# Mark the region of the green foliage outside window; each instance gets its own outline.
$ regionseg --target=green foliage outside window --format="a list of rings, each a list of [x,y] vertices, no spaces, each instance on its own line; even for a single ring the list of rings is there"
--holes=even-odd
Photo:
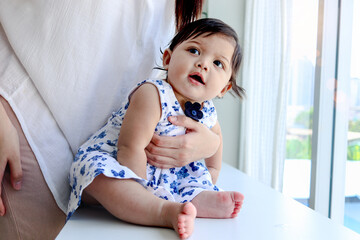
[[[289,159],[311,159],[311,138],[309,137],[306,139],[301,140],[299,139],[291,139],[287,140],[286,145],[286,158]]]
[[[286,145],[286,158],[289,159],[311,159],[311,138],[309,137],[306,139],[293,139],[287,140]],[[360,161],[360,141],[357,141],[357,144],[351,145],[348,146],[347,151],[347,160],[358,161]]]
[[[356,145],[352,146],[348,146],[347,153],[347,159],[350,160],[356,161],[360,161],[360,145]]]
[[[310,137],[295,139],[288,139],[286,143],[286,159],[311,159],[311,135]],[[300,112],[295,119],[295,124],[303,127],[307,129],[312,129],[313,123],[313,107],[309,110]],[[360,161],[360,139],[349,142],[347,150],[347,160]],[[349,132],[360,132],[360,120],[349,121]]]
[[[286,143],[286,158],[289,159],[311,159],[311,136],[308,136],[308,137],[296,139],[288,139]],[[304,129],[312,129],[313,123],[313,110],[312,106],[309,110],[303,111],[298,114],[295,119],[294,122],[295,125],[300,126]]]
[[[360,139],[356,139],[349,142],[347,152],[347,159],[350,160],[356,161],[360,161]],[[352,132],[360,132],[360,120],[352,120],[354,121],[349,121],[349,131]]]
[[[360,132],[360,120],[357,120],[353,121],[349,121],[349,131],[354,132]]]
[[[308,129],[312,129],[313,125],[313,107],[312,107],[307,111],[303,111],[299,113],[295,119],[295,124],[303,126],[303,127]]]

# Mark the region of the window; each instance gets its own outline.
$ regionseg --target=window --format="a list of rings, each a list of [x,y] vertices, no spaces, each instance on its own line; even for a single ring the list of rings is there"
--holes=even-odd
[[[283,192],[287,194],[306,205],[309,206],[310,190],[310,183],[311,161],[312,148],[311,144],[312,140],[312,126],[314,103],[314,83],[315,73],[317,32],[318,6],[317,1],[309,0],[300,1],[294,0],[292,10],[292,31],[291,40],[292,44],[291,55],[291,75],[288,91],[287,118],[286,157],[284,171]]]
[[[338,1],[323,0],[315,1],[307,1],[293,0],[294,11],[293,26],[293,44],[294,52],[291,65],[293,73],[289,95],[287,127],[287,158],[285,162],[284,177],[284,192],[302,203],[360,233],[360,87],[360,16],[356,13],[360,12],[360,0]]]
[[[360,233],[360,154],[360,67],[360,14],[356,14],[360,12],[360,0],[354,0],[352,24],[352,34],[350,74],[349,75],[350,92],[348,122],[348,132],[347,136],[348,140],[347,153],[345,187],[345,200],[344,221],[344,225]]]

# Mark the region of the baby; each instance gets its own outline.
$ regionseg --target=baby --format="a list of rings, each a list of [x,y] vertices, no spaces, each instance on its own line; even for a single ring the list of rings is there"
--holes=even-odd
[[[171,124],[167,119],[172,116],[185,115],[204,124],[221,137],[221,130],[217,118],[216,111],[211,99],[222,96],[231,89],[242,99],[245,91],[236,84],[236,77],[241,61],[241,51],[235,31],[220,20],[206,18],[187,24],[173,39],[169,47],[163,54],[163,68],[167,73],[166,79],[160,80],[146,80],[138,84],[130,93],[128,98],[122,105],[118,111],[112,114],[107,123],[80,147],[74,161],[70,175],[70,183],[72,187],[68,212],[68,219],[81,202],[82,191],[100,174],[110,178],[135,181],[159,198],[178,203],[177,218],[173,227],[182,239],[191,236],[195,217],[216,218],[235,218],[239,212],[244,198],[241,193],[233,191],[220,191],[215,185],[220,171],[222,158],[222,141],[216,153],[203,161],[196,161],[182,167],[166,169],[157,168],[147,163],[147,159],[145,149],[151,140],[154,132],[160,135],[173,136],[186,133],[186,129]]]

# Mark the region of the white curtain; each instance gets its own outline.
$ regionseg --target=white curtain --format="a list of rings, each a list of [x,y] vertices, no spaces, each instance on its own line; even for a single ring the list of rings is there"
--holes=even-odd
[[[286,149],[286,122],[287,88],[289,80],[290,50],[291,0],[247,0],[246,5],[244,29],[244,40],[243,47],[244,53],[242,77],[242,86],[247,90],[247,96],[242,105],[240,143],[240,158],[239,166],[240,170],[274,188],[281,191],[282,187],[283,172]]]

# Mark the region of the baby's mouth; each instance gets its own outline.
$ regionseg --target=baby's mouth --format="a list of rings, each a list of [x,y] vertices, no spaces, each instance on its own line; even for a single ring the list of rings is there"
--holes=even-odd
[[[199,84],[205,85],[205,84],[201,75],[197,74],[193,74],[189,75],[189,77],[197,82],[201,83]]]

